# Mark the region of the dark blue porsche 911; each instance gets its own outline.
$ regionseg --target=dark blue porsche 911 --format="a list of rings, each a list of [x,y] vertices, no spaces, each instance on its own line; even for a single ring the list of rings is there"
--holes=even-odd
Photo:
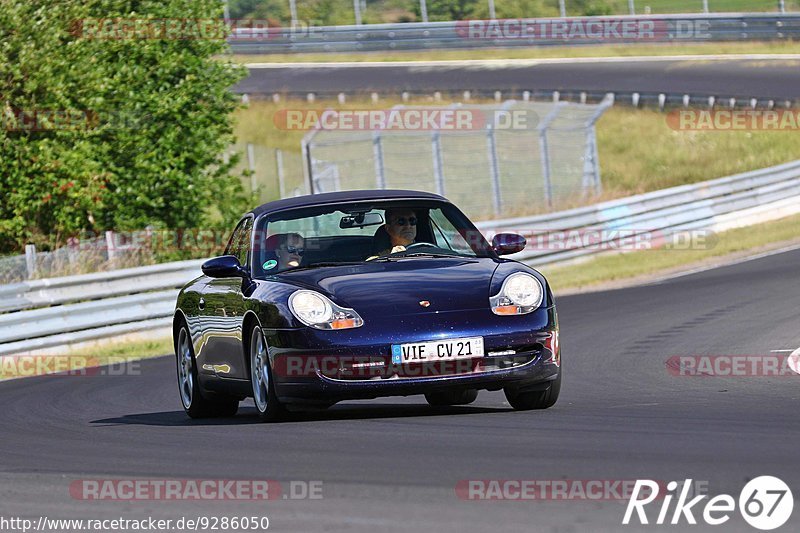
[[[174,337],[180,398],[189,417],[234,415],[241,400],[252,397],[262,420],[278,420],[288,409],[328,407],[341,400],[422,394],[432,406],[471,404],[480,390],[503,390],[511,406],[519,410],[548,408],[556,403],[562,383],[556,308],[545,278],[532,268],[502,256],[523,250],[526,239],[514,234],[497,234],[490,244],[462,212],[440,195],[416,191],[377,190],[340,192],[292,198],[268,203],[245,215],[234,230],[223,256],[208,260],[202,267],[204,274],[186,285],[179,294],[174,320]]]

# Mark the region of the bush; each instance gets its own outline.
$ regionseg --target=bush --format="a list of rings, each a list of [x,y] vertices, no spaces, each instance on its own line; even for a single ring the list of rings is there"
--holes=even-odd
[[[246,208],[239,177],[230,174],[236,159],[223,163],[219,155],[233,142],[231,115],[239,101],[229,88],[246,74],[245,69],[213,58],[226,48],[224,35],[193,34],[186,38],[126,38],[122,35],[88,31],[103,25],[99,19],[182,19],[190,21],[222,18],[222,3],[217,0],[0,0],[0,131],[0,253],[19,249],[28,241],[44,248],[55,247],[82,233],[145,228],[193,228],[227,225]]]

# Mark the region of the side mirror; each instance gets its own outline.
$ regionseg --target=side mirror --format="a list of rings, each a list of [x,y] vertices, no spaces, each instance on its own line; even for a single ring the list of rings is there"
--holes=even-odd
[[[201,267],[204,274],[209,277],[215,278],[245,277],[246,271],[239,262],[237,257],[229,255],[209,259]]]
[[[494,236],[492,242],[492,247],[498,255],[508,255],[522,251],[526,245],[526,239],[519,235],[511,233],[499,233]]]

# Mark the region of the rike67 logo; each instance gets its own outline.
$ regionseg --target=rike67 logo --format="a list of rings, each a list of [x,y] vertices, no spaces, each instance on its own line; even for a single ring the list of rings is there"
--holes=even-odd
[[[658,482],[650,480],[637,480],[627,506],[622,524],[626,525],[638,522],[643,525],[652,523],[660,525],[669,524],[698,524],[696,513],[707,525],[722,525],[730,520],[737,507],[737,502],[732,495],[722,494],[713,497],[701,504],[709,495],[703,494],[689,499],[692,480],[687,478],[682,485],[675,481],[669,482],[666,487],[666,494],[660,494]],[[738,509],[745,521],[751,526],[760,530],[773,530],[785,524],[792,514],[794,503],[793,495],[788,485],[778,478],[771,476],[760,476],[748,482],[738,496]],[[649,517],[644,508],[658,499],[662,499],[656,520],[652,522],[652,511]],[[671,503],[677,497],[674,509]]]

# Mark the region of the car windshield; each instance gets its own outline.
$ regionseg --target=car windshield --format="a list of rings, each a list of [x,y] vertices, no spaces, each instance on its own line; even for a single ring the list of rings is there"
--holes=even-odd
[[[370,261],[394,261],[405,259],[431,257],[473,258],[491,256],[490,247],[482,235],[462,213],[450,204],[417,202],[354,204],[296,209],[262,217],[257,223],[253,254],[254,272],[258,278],[290,270],[359,263]]]

